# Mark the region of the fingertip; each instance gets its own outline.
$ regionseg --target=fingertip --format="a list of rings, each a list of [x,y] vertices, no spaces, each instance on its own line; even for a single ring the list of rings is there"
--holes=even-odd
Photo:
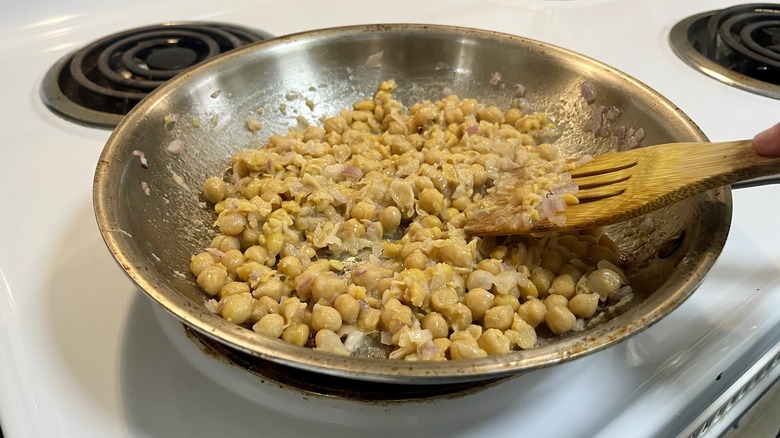
[[[780,123],[778,123],[773,126],[755,135],[753,139],[753,146],[755,151],[760,155],[776,156],[780,155]]]

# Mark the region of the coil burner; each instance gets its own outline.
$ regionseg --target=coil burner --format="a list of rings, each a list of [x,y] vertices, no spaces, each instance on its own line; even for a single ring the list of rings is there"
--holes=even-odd
[[[699,14],[685,19],[674,26],[670,34],[670,44],[677,55],[688,64],[700,71],[725,83],[757,94],[780,99],[780,4],[745,4]]]
[[[167,23],[137,28],[113,34],[100,39],[61,59],[47,73],[43,82],[41,92],[44,103],[54,112],[70,120],[92,126],[112,128],[139,102],[152,91],[171,78],[208,59],[242,46],[272,38],[269,33],[221,23],[194,22],[190,23]]]

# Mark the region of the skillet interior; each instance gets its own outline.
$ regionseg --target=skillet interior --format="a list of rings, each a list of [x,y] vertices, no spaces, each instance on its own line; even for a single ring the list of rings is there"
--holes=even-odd
[[[643,84],[606,65],[565,50],[525,38],[463,28],[416,25],[374,25],[321,30],[278,38],[228,53],[175,78],[157,90],[126,116],[107,142],[95,173],[94,200],[97,221],[108,247],[127,274],[146,294],[190,327],[229,346],[275,362],[322,373],[363,380],[419,384],[431,384],[486,379],[552,365],[603,349],[653,324],[689,296],[714,263],[725,241],[731,218],[731,193],[724,187],[681,202],[651,215],[655,230],[647,236],[636,231],[639,219],[612,227],[610,232],[628,257],[628,274],[637,297],[629,304],[601,318],[599,323],[539,348],[498,357],[443,363],[417,363],[361,358],[344,358],[285,344],[238,327],[208,312],[203,305],[204,298],[188,270],[190,256],[209,244],[213,217],[198,195],[204,179],[223,173],[232,152],[261,143],[270,135],[304,123],[313,123],[372,95],[380,81],[393,78],[400,85],[396,96],[407,105],[421,100],[441,98],[445,90],[507,108],[517,82],[527,89],[526,98],[533,108],[551,115],[563,128],[563,135],[556,143],[569,155],[596,154],[610,149],[609,139],[596,139],[589,130],[594,107],[583,100],[579,86],[587,80],[595,89],[600,105],[621,107],[621,123],[647,131],[643,144],[707,139],[694,123],[674,105]],[[165,149],[175,138],[186,142],[185,152],[174,156]],[[255,134],[244,125],[249,116],[257,117],[264,127]],[[380,66],[364,66],[368,57],[382,52]],[[141,167],[133,151],[144,151],[150,168]],[[489,82],[494,72],[500,72],[504,80],[496,86]],[[682,241],[673,252],[669,242],[683,235]],[[150,186],[149,197],[140,188],[142,180]]]

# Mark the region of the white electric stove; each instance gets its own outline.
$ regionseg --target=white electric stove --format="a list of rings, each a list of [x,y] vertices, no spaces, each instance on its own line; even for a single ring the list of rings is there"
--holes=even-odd
[[[383,22],[435,23],[487,29],[529,37],[571,49],[611,65],[654,87],[688,114],[713,141],[747,138],[780,120],[780,100],[722,83],[688,66],[674,53],[667,39],[675,24],[687,17],[736,4],[725,0],[652,1],[624,0],[492,0],[362,2],[342,0],[319,2],[299,0],[186,0],[153,1],[43,0],[5,7],[0,17],[0,196],[3,220],[0,229],[0,426],[5,437],[177,437],[258,436],[291,437],[397,436],[504,437],[523,436],[582,437],[720,436],[780,374],[780,274],[780,185],[735,190],[733,222],[728,241],[715,267],[692,297],[655,326],[609,349],[569,363],[536,371],[469,393],[427,401],[374,403],[328,398],[280,386],[204,353],[185,333],[181,325],[145,297],[115,263],[99,235],[92,208],[92,180],[96,160],[111,130],[77,123],[52,112],[41,100],[41,83],[51,67],[68,54],[104,36],[130,29],[169,21],[229,23],[278,35],[324,27]]]

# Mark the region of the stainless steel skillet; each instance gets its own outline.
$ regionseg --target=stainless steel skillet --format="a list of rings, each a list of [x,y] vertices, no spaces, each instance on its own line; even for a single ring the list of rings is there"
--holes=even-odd
[[[261,143],[269,134],[283,132],[303,122],[312,123],[371,95],[381,81],[392,78],[401,86],[398,95],[406,104],[441,97],[445,90],[505,107],[521,83],[529,106],[552,115],[565,130],[558,143],[570,154],[597,153],[610,149],[610,139],[592,135],[593,117],[596,106],[621,108],[620,123],[634,130],[643,129],[646,144],[680,141],[706,141],[704,134],[672,103],[640,82],[608,66],[575,53],[534,40],[493,32],[453,27],[393,24],[327,29],[286,36],[236,50],[204,64],[168,82],[139,104],[115,129],[102,152],[95,172],[94,205],[98,225],[107,245],[121,267],[148,296],[189,327],[235,349],[288,366],[353,379],[412,384],[437,384],[480,380],[519,373],[568,361],[606,348],[652,325],[684,301],[698,286],[718,256],[727,236],[731,214],[731,198],[728,188],[713,190],[650,215],[653,231],[638,227],[642,219],[618,225],[609,230],[629,258],[628,274],[638,295],[630,304],[605,314],[579,332],[527,351],[476,360],[426,363],[352,357],[342,358],[272,340],[228,322],[206,310],[203,296],[188,271],[189,257],[209,243],[212,217],[199,198],[199,187],[208,176],[222,174],[233,151]],[[587,104],[580,89],[586,81],[596,93],[596,103]],[[245,129],[246,118],[259,117],[264,128],[255,133]],[[185,142],[184,152],[175,155],[167,150],[173,140]],[[150,165],[144,169],[133,151],[142,151]],[[491,80],[498,71],[502,81]]]

